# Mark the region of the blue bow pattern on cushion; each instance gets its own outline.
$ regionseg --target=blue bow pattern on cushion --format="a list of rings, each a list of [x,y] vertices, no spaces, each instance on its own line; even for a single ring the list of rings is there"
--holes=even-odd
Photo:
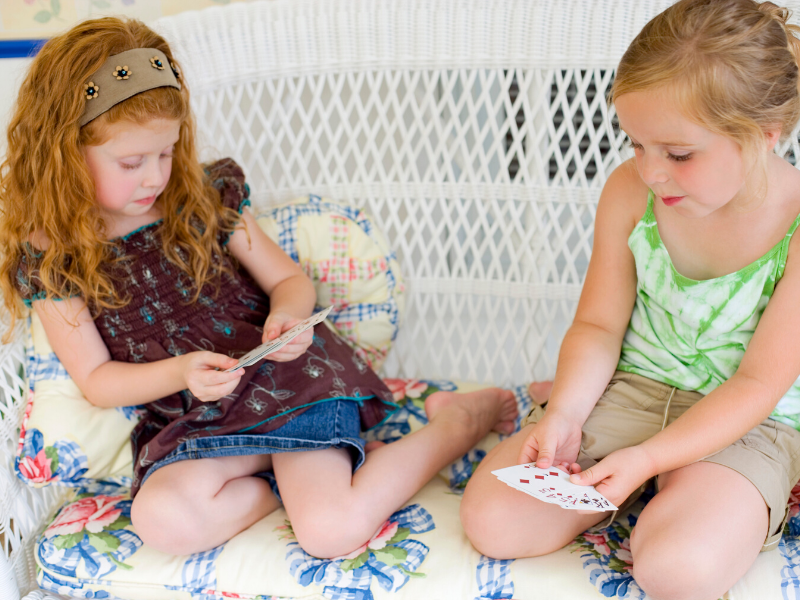
[[[289,551],[286,556],[291,573],[302,586],[314,584],[324,586],[322,594],[331,600],[373,600],[373,595],[370,589],[374,577],[385,591],[395,592],[401,588],[413,577],[425,577],[417,571],[430,550],[424,543],[409,538],[409,534],[420,534],[436,529],[431,514],[418,504],[413,504],[394,513],[375,536],[361,548],[347,556],[335,559],[319,559],[308,554],[295,542],[289,543]],[[291,524],[277,528],[283,531],[282,538],[294,539]]]

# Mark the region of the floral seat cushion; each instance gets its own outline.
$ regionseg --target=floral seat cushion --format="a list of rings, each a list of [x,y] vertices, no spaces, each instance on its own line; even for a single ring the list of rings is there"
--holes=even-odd
[[[226,598],[310,598],[334,600],[410,599],[417,600],[543,598],[558,600],[646,597],[631,576],[630,532],[648,495],[608,527],[585,532],[565,548],[551,555],[525,560],[494,560],[478,554],[467,541],[459,520],[460,495],[476,465],[501,437],[492,433],[475,448],[440,473],[405,506],[396,511],[366,545],[337,560],[312,558],[298,546],[283,508],[276,511],[218,548],[189,556],[171,557],[144,546],[130,523],[130,500],[127,487],[93,482],[75,491],[77,496],[63,507],[37,542],[38,583],[44,589],[74,597],[93,598],[219,600]],[[800,596],[800,515],[793,495],[790,521],[778,551],[762,553],[751,570],[732,590],[731,597],[758,600]],[[425,425],[424,399],[438,389],[468,391],[478,387],[444,381],[389,380],[388,384],[402,408],[368,438],[392,441]],[[523,387],[515,390],[521,415],[526,413],[532,402]]]

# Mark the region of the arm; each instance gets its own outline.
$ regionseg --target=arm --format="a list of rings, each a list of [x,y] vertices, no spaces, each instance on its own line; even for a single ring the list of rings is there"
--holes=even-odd
[[[226,356],[209,352],[195,352],[155,362],[139,364],[113,361],[83,300],[75,297],[66,300],[56,301],[38,300],[33,302],[33,307],[40,319],[53,349],[69,374],[90,403],[102,407],[127,406],[149,403],[189,387],[198,398],[209,401],[218,392],[220,397],[230,393],[241,376],[241,369],[232,373],[216,372],[213,367],[229,368],[236,364],[236,360]]]
[[[231,253],[250,274],[270,299],[270,313],[264,327],[263,342],[274,339],[300,321],[311,315],[316,301],[316,293],[313,284],[300,267],[286,254],[261,230],[251,212],[245,208],[242,212],[242,222],[245,227],[237,227],[232,234],[227,247]],[[277,353],[269,355],[269,359],[281,361],[292,360],[304,352],[311,342],[314,333],[310,330],[300,335]]]
[[[538,466],[545,468],[562,459],[572,463],[577,455],[581,427],[612,377],[619,360],[622,341],[630,319],[636,295],[636,275],[633,255],[626,244],[631,232],[644,211],[648,190],[639,177],[632,162],[628,161],[613,172],[603,189],[597,210],[592,254],[575,318],[562,343],[554,384],[541,431],[536,430],[523,446],[520,462],[537,461]],[[556,440],[557,428],[548,431],[550,422],[561,421],[560,431],[570,430],[573,448],[565,449],[563,454],[558,451],[562,441]]]

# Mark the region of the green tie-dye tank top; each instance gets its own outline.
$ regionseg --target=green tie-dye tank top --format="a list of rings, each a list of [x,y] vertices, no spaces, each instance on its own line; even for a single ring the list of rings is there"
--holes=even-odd
[[[628,328],[623,340],[619,369],[644,376],[686,390],[694,390],[707,394],[726,381],[736,372],[764,310],[784,272],[791,237],[800,222],[800,214],[795,220],[783,240],[758,260],[738,271],[718,278],[698,281],[684,277],[677,272],[660,237],[653,209],[655,195],[650,191],[645,214],[629,236],[628,244],[634,255],[637,275],[637,297]],[[800,378],[777,405],[770,417],[800,430]]]

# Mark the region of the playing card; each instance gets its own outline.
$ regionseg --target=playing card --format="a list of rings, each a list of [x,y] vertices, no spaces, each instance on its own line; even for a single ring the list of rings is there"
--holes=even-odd
[[[532,464],[518,465],[491,472],[509,486],[545,502],[556,504],[566,509],[579,510],[614,510],[618,509],[592,486],[580,486],[570,482],[568,473],[555,468],[541,469]]]
[[[238,363],[233,367],[225,371],[230,372],[240,368],[249,366],[256,363],[269,354],[277,351],[303,332],[313,327],[324,320],[332,309],[332,305],[315,314],[296,325],[278,337],[259,346],[249,352],[240,358]]]

